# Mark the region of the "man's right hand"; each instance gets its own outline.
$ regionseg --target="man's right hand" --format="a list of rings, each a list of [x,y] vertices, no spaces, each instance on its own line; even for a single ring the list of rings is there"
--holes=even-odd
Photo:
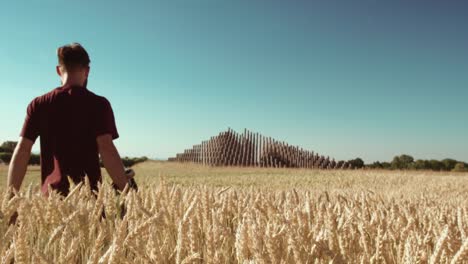
[[[125,187],[128,182],[128,179],[120,156],[113,142],[111,134],[103,134],[96,138],[98,149],[105,167],[112,180],[114,184],[118,189],[122,191]]]
[[[128,183],[129,187],[135,190],[138,190],[138,187],[134,178],[135,174],[135,173],[131,168],[124,169],[128,179]]]

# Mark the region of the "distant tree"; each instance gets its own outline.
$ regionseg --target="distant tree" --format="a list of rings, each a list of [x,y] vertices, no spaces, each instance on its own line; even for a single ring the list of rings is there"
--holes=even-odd
[[[408,164],[408,165],[413,162],[414,162],[414,158],[412,156],[403,154],[403,155],[400,156],[400,162],[401,160],[404,164]]]
[[[385,169],[390,169],[391,167],[391,163],[387,162],[383,162],[381,163],[384,170]]]
[[[12,156],[12,153],[2,152],[4,153],[0,153],[0,160],[4,161],[3,162],[8,164],[11,160]]]
[[[411,165],[414,161],[414,159],[413,157],[409,155],[403,154],[404,155],[397,156],[396,155],[392,161],[391,166],[392,169],[409,169]]]
[[[401,160],[400,162],[399,156],[395,156],[392,161],[391,164],[391,168],[394,169],[402,169],[403,166]]]
[[[461,162],[460,162],[456,163],[456,164],[452,170],[452,171],[457,172],[464,172],[468,171],[468,167],[465,166],[465,163]]]
[[[457,170],[463,165],[468,172],[468,163],[457,161],[453,159],[448,158],[440,161],[435,159],[429,160],[425,160],[419,159],[415,161],[412,156],[403,154],[404,155],[395,156],[391,163],[387,162],[381,162],[377,161],[370,164],[366,165],[367,168],[380,169],[398,169],[421,170],[448,171],[454,171],[456,165],[459,164]],[[354,159],[353,162],[349,161],[354,165]]]
[[[444,166],[444,164],[440,161],[432,159],[432,160],[427,161],[429,162],[430,169],[434,171],[439,171],[443,170]]]
[[[38,154],[31,154],[30,161],[29,160],[29,165],[40,165],[40,155]]]
[[[425,170],[430,169],[429,163],[428,162],[424,160],[419,159],[417,160],[411,164],[410,169],[419,170]]]
[[[135,164],[144,162],[148,160],[149,159],[145,156],[142,157],[136,158],[135,159]]]
[[[127,157],[123,157],[122,159],[122,163],[123,163],[125,167],[130,167],[134,165],[135,164],[134,159]]]
[[[374,162],[373,163],[366,166],[367,167],[373,169],[383,169],[383,168],[382,164],[378,161]]]
[[[0,147],[2,148],[2,152],[1,150],[0,152],[13,153],[15,148],[16,148],[17,142],[13,141],[8,141],[4,142]]]
[[[447,171],[449,171],[453,170],[458,162],[456,160],[450,159],[445,159],[441,161],[444,167],[443,169]]]
[[[345,161],[337,161],[336,166],[337,168],[341,168],[344,162]]]
[[[348,163],[351,164],[352,168],[354,168],[359,169],[364,167],[364,161],[360,158],[355,158],[357,159],[349,160]]]

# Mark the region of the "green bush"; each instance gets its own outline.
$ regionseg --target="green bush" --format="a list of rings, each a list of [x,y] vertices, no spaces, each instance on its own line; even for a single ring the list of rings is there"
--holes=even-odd
[[[29,165],[40,165],[40,155],[38,154],[31,154],[30,161],[29,160]]]
[[[444,167],[444,170],[449,171],[453,170],[458,162],[456,160],[452,159],[445,159],[441,161]]]
[[[368,168],[375,169],[383,169],[383,167],[381,163],[382,162],[377,161],[371,164],[367,165]]]
[[[125,167],[131,167],[136,164],[139,163],[149,160],[148,159],[147,157],[133,158],[125,157],[121,159]]]
[[[4,153],[0,153],[0,160],[7,164],[8,164],[11,162],[12,156],[14,154],[10,153],[2,152]],[[40,155],[38,154],[31,154],[31,156],[28,164],[31,165],[40,165]]]
[[[414,161],[414,159],[412,156],[403,154],[403,155],[398,156],[394,157],[394,158],[391,163],[391,168],[394,169],[409,169]]]
[[[365,167],[373,169],[398,169],[421,170],[446,171],[455,171],[455,167],[459,164],[457,170],[461,168],[462,164],[468,172],[468,164],[463,162],[452,159],[447,158],[440,161],[435,159],[429,160],[424,160],[420,159],[416,160],[411,156],[403,154],[404,155],[396,156],[394,157],[391,163],[385,162],[381,162],[377,161],[371,164],[364,165]]]
[[[2,150],[0,152],[7,153],[13,153],[14,149],[16,148],[17,142],[13,141],[5,141],[0,147]]]
[[[456,163],[453,169],[452,170],[452,171],[457,172],[464,172],[468,171],[468,169],[465,165],[464,163],[460,162],[458,163]]]
[[[355,158],[357,159],[349,160],[348,163],[351,164],[352,168],[357,169],[363,168],[365,164],[364,165],[364,161],[360,158]]]
[[[1,160],[6,163],[8,164],[11,160],[12,156],[12,153],[3,152],[1,153],[0,154],[0,160]]]

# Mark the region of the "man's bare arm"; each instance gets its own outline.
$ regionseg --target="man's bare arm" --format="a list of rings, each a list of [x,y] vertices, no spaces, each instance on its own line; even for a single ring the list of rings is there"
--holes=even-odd
[[[8,173],[7,186],[12,187],[18,192],[20,188],[26,173],[28,164],[30,159],[31,151],[34,142],[29,139],[22,137],[20,137],[19,141],[14,151],[10,164]]]
[[[114,144],[113,143],[112,138],[110,134],[106,134],[97,137],[97,141],[99,152],[103,161],[105,167],[108,173],[119,190],[123,190],[128,182],[128,178],[125,173],[124,167],[120,156]]]

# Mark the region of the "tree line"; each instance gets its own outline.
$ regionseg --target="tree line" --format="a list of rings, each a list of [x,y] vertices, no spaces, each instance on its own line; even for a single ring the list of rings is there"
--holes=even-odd
[[[6,141],[0,145],[0,164],[3,163],[9,164],[11,160],[13,153],[14,150],[18,142],[14,141]],[[130,167],[138,163],[140,163],[148,160],[148,158],[143,156],[144,157],[124,157],[123,156],[122,161],[125,167]],[[38,154],[32,153],[29,161],[29,165],[40,165],[40,155]],[[102,168],[103,167],[102,160],[100,163]]]
[[[468,163],[447,158],[442,160],[434,160],[436,159],[426,160],[420,159],[416,160],[410,155],[403,154],[398,156],[395,156],[391,162],[383,162],[377,161],[370,164],[365,164],[363,160],[359,158],[347,161],[352,165],[353,168],[381,169],[394,170],[421,170],[444,171],[448,171],[461,172],[468,171]]]
[[[398,170],[421,170],[444,171],[448,171],[461,172],[468,171],[468,163],[447,158],[448,159],[438,160],[433,159],[429,160],[424,160],[420,159],[416,160],[410,155],[403,154],[398,156],[395,156],[391,162],[383,162],[377,161],[370,164],[365,164],[361,158],[352,159],[347,162],[351,164],[352,168],[359,169],[375,169]],[[9,163],[13,152],[16,146],[17,142],[13,141],[5,141],[0,147],[0,163]],[[148,160],[148,157],[123,157],[122,161],[125,167],[130,167],[136,164]],[[40,155],[32,153],[29,163],[31,165],[40,165]],[[101,160],[101,167],[103,166]]]

